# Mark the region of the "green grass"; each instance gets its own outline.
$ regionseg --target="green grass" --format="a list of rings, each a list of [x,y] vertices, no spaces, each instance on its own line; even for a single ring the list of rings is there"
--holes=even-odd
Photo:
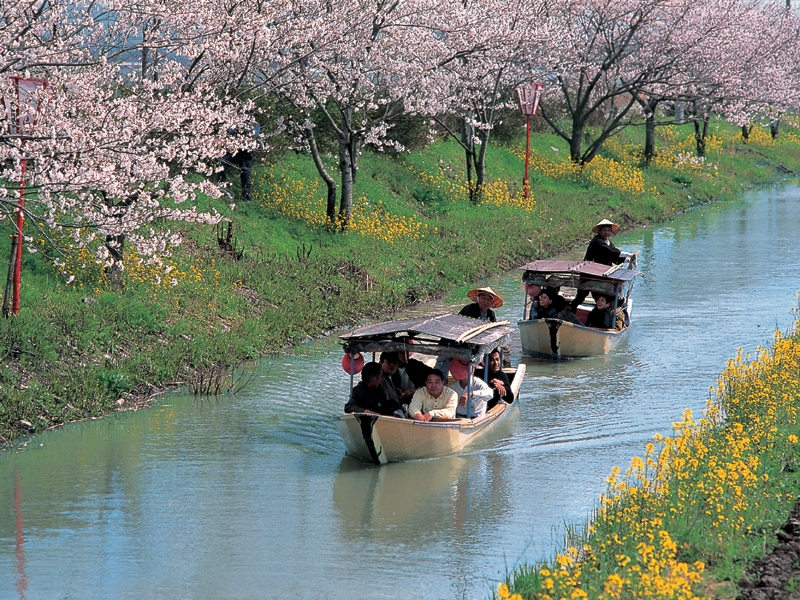
[[[507,206],[479,206],[448,196],[440,185],[418,178],[417,170],[462,185],[464,178],[463,150],[454,142],[441,141],[412,154],[363,153],[354,194],[378,202],[392,215],[417,218],[429,227],[422,240],[391,243],[316,227],[283,217],[255,202],[239,202],[232,212],[224,201],[203,200],[201,208],[213,206],[234,222],[234,242],[244,256],[238,262],[218,249],[214,226],[178,225],[186,241],[168,260],[181,275],[177,286],[147,284],[148,273],[127,264],[124,287],[115,289],[102,282],[97,268],[68,267],[77,279],[69,287],[49,259],[54,253],[46,250],[24,257],[20,316],[0,321],[0,435],[4,441],[31,430],[38,431],[75,419],[101,415],[132,403],[172,382],[190,382],[202,374],[268,353],[283,351],[313,336],[372,317],[389,315],[409,304],[440,297],[521,264],[587,242],[589,228],[601,218],[611,218],[628,228],[660,221],[700,203],[733,198],[746,187],[774,182],[778,163],[800,173],[800,147],[796,144],[761,145],[727,144],[716,159],[720,175],[713,178],[655,167],[644,170],[646,186],[656,193],[630,194],[577,181],[546,178],[533,168],[531,179],[536,208],[530,212]],[[520,188],[523,168],[517,153],[523,140],[510,145],[492,144],[486,154],[489,180],[506,179],[512,194]],[[287,173],[323,195],[316,172],[309,158],[288,153],[274,164],[275,173]],[[566,154],[566,147],[553,135],[538,133],[531,138],[536,151],[553,157]],[[10,223],[0,220],[0,256],[8,256]],[[630,130],[620,147],[640,144],[641,130]],[[731,137],[736,128],[719,125]]]

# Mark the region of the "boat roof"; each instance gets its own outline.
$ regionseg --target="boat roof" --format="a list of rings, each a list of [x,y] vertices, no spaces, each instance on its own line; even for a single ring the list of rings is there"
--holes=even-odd
[[[340,336],[346,351],[367,352],[403,351],[479,361],[483,354],[509,341],[513,328],[509,326],[508,321],[488,322],[453,314],[444,314],[435,316],[384,322],[359,328],[350,333]]]
[[[641,273],[637,270],[627,268],[623,265],[607,265],[589,261],[547,260],[539,260],[528,263],[519,268],[528,273],[578,275],[585,277],[608,280],[618,282],[629,282]]]
[[[569,287],[612,295],[620,293],[627,295],[632,288],[634,279],[642,273],[623,264],[611,266],[590,261],[540,260],[523,265],[520,269],[525,270],[522,280],[542,287]]]

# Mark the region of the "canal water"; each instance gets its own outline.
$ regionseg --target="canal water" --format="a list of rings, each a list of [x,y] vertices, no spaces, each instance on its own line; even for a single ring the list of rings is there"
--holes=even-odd
[[[751,353],[791,325],[800,287],[799,188],[759,192],[735,204],[705,206],[661,226],[616,237],[618,247],[641,251],[639,264],[645,275],[634,291],[633,326],[612,355],[559,363],[530,360],[518,410],[493,438],[452,457],[377,467],[347,458],[333,421],[344,405],[348,382],[340,367],[341,351],[334,337],[308,344],[299,354],[264,360],[251,383],[235,397],[200,398],[174,393],[150,409],[72,425],[31,438],[17,448],[0,454],[0,598],[57,599],[476,598],[487,599],[500,581],[517,566],[550,557],[563,540],[565,526],[580,526],[591,512],[613,466],[626,467],[656,433],[668,434],[686,407],[701,412],[717,376],[739,347]],[[514,321],[523,312],[519,273],[489,282],[507,299],[498,316]],[[512,345],[513,360],[520,360],[518,338]]]

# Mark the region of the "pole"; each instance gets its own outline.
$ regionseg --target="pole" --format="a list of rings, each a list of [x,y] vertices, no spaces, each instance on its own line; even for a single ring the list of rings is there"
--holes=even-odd
[[[525,199],[528,200],[530,195],[529,176],[529,169],[530,147],[530,115],[526,115],[526,146],[525,169],[524,183],[525,193]]]
[[[24,184],[26,172],[26,159],[22,158],[21,167],[20,194],[17,217],[17,233],[16,254],[13,283],[12,303],[11,312],[14,316],[18,315],[20,304],[21,263],[22,259],[22,249],[24,240],[23,235],[24,211]]]
[[[353,397],[354,379],[354,372],[355,358],[354,354],[351,350],[349,353],[350,357],[350,401]]]

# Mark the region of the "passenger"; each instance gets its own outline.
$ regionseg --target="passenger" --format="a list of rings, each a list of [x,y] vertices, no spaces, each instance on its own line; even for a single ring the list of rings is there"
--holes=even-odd
[[[373,362],[365,364],[361,372],[361,381],[353,388],[351,397],[344,407],[344,413],[360,413],[377,414],[404,418],[404,414],[399,403],[395,400],[388,400],[381,389],[382,374],[380,364]]]
[[[630,254],[622,251],[615,246],[610,239],[612,235],[618,231],[620,226],[606,219],[603,219],[590,230],[596,234],[589,244],[584,257],[584,261],[590,261],[610,266],[617,264],[621,264]],[[570,304],[571,310],[575,311],[590,293],[586,290],[578,290],[576,296]]]
[[[492,398],[488,401],[487,410],[493,408],[501,399],[507,403],[511,403],[515,400],[508,375],[501,369],[501,361],[499,349],[495,349],[489,354],[488,359],[489,369],[487,378],[482,368],[476,371],[476,377],[479,377],[488,383],[493,392]]]
[[[397,352],[399,361],[398,372],[401,378],[401,388],[405,390],[413,388],[415,390],[425,385],[425,380],[430,369],[426,364],[421,361],[409,357],[407,352]]]
[[[613,297],[609,297],[605,295],[598,295],[595,300],[596,306],[589,314],[587,318],[587,326],[596,328],[607,329],[613,329],[620,331],[625,327],[626,323],[625,314],[622,307],[618,307],[615,316],[613,305]]]
[[[415,388],[403,390],[401,381],[401,377],[398,372],[399,364],[398,352],[382,352],[379,359],[382,374],[381,387],[387,399],[395,400],[401,405],[407,402],[410,397],[414,394]]]
[[[536,300],[532,305],[530,311],[530,320],[549,318],[555,318],[559,312],[554,305],[554,300],[558,295],[553,288],[543,288]]]
[[[468,367],[468,376],[462,379],[456,381],[449,386],[457,394],[459,399],[456,414],[456,418],[469,418],[476,419],[484,415],[487,410],[487,403],[493,397],[493,392],[489,385],[484,381],[474,376],[474,367],[470,364]],[[469,406],[468,405],[467,391],[471,384]]]
[[[491,287],[483,287],[470,290],[467,294],[469,298],[473,300],[473,304],[468,305],[461,309],[459,315],[465,316],[485,321],[496,322],[497,320],[493,308],[497,308],[503,306],[503,299],[493,291]]]
[[[413,396],[408,411],[408,416],[413,419],[426,422],[435,419],[454,419],[458,402],[458,395],[451,389],[444,386],[444,374],[439,369],[432,369],[427,376],[425,386],[416,391]]]

